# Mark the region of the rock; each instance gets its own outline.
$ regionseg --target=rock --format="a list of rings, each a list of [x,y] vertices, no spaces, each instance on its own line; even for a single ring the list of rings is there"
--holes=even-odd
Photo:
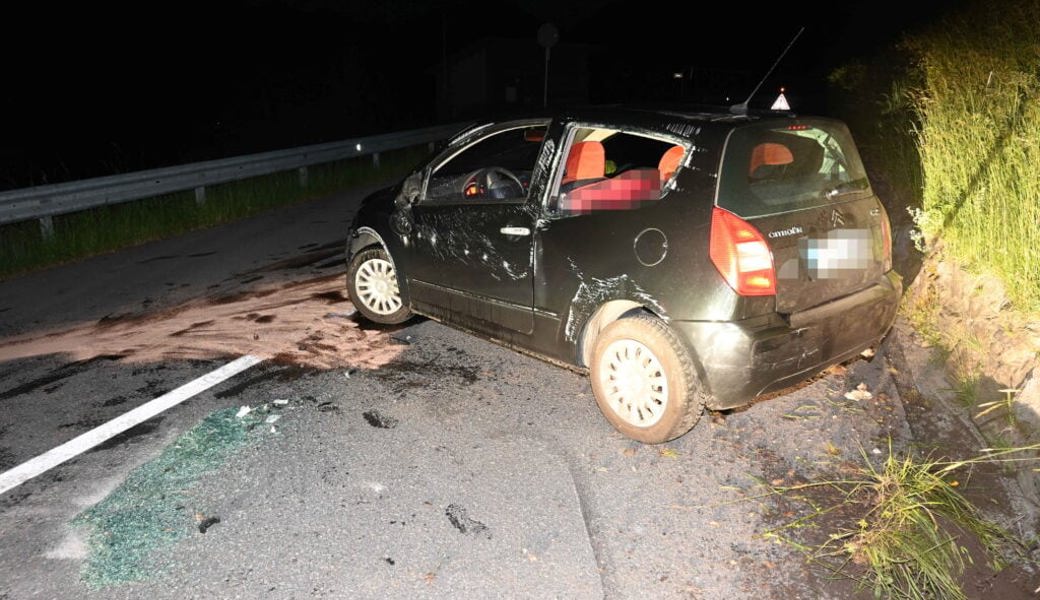
[[[968,315],[975,319],[991,317],[1005,308],[1009,303],[1002,283],[995,277],[991,275],[977,275],[973,287],[968,296]]]
[[[1031,375],[1024,383],[1016,397],[1013,406],[1016,419],[1021,423],[1027,426],[1025,429],[1031,432],[1034,440],[1040,436],[1040,369],[1034,369]]]
[[[994,370],[994,379],[1003,385],[1016,386],[1023,384],[1028,375],[1036,370],[1037,362],[1036,352],[1032,347],[1019,343],[1013,346],[1005,348],[1001,353],[997,355],[998,368]]]

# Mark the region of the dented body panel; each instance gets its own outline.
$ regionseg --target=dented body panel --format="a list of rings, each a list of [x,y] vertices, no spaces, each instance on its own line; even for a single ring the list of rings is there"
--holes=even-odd
[[[788,123],[798,140],[811,139],[801,121],[791,116],[765,118],[717,113],[680,113],[604,109],[476,127],[453,139],[441,153],[399,186],[376,193],[364,202],[354,221],[348,254],[356,253],[376,238],[393,259],[403,299],[412,311],[577,370],[587,366],[588,349],[603,326],[631,311],[648,312],[670,324],[687,347],[714,408],[732,408],[851,357],[879,341],[891,325],[902,288],[898,276],[879,259],[883,210],[868,185],[849,198],[826,197],[810,209],[748,217],[767,239],[780,277],[775,295],[753,296],[737,294],[708,257],[713,212],[728,188],[719,182],[732,132],[749,126],[782,140]],[[569,183],[570,153],[581,141],[603,145],[606,155],[637,157],[620,165],[607,161],[603,177]],[[522,153],[531,164],[487,171],[462,169],[455,180],[447,176],[452,168],[505,139],[507,149],[512,138],[518,151],[502,153],[502,162]],[[848,272],[830,279],[814,260],[836,250],[827,245],[830,238],[867,255],[847,257]],[[679,146],[683,155],[673,172],[656,163],[656,152]],[[786,156],[769,147],[752,158],[776,167]],[[814,127],[832,127],[830,120],[806,120]],[[583,205],[568,198],[593,198]]]

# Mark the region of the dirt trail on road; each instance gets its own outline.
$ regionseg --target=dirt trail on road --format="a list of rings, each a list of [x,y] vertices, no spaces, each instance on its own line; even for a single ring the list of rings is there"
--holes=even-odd
[[[318,369],[329,369],[350,367],[375,368],[393,360],[404,348],[392,340],[386,331],[364,329],[351,319],[354,309],[344,295],[342,274],[335,274],[280,285],[223,295],[193,299],[175,307],[153,312],[108,315],[94,322],[53,330],[0,339],[0,361],[52,354],[65,354],[76,360],[86,360],[100,356],[117,356],[128,363],[149,363],[181,359],[209,359],[247,354]]]

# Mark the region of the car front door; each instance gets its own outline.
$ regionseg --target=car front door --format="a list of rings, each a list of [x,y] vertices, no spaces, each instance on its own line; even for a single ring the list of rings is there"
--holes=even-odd
[[[418,311],[443,320],[493,335],[505,331],[529,334],[534,330],[532,242],[537,214],[534,203],[528,201],[531,184],[541,178],[540,159],[547,120],[515,122],[483,132],[477,139],[448,150],[429,170],[422,193],[410,210],[411,230],[407,236],[408,288],[412,305]]]

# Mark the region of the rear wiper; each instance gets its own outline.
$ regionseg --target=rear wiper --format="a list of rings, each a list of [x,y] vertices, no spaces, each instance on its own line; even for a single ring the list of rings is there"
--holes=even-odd
[[[856,180],[840,183],[833,188],[825,192],[825,196],[828,200],[832,200],[841,195],[852,192],[864,191],[867,187],[865,178]]]

